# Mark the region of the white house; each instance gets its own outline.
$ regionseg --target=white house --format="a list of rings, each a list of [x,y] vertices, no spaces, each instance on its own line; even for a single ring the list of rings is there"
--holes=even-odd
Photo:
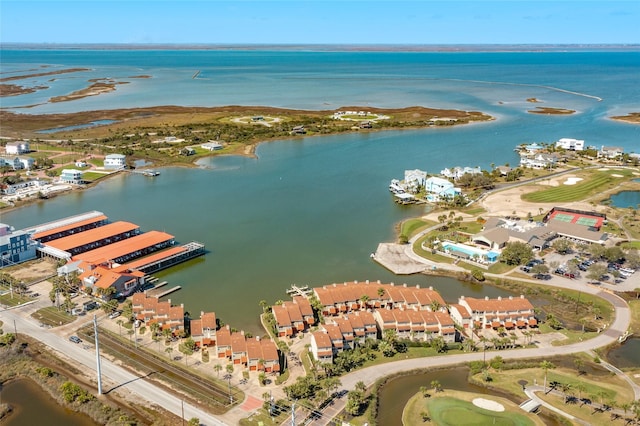
[[[547,154],[540,153],[532,156],[521,156],[520,165],[526,168],[541,169],[550,168],[555,166],[557,162],[557,158],[555,155]]]
[[[212,141],[210,141],[201,145],[201,148],[206,149],[210,151],[220,150],[223,149],[223,145],[218,142]]]
[[[110,154],[105,156],[104,163],[104,168],[109,169],[120,169],[125,167],[126,156],[122,154]]]
[[[63,169],[61,173],[60,180],[65,183],[78,184],[82,183],[82,176],[83,172],[79,170],[73,169]]]
[[[620,147],[608,146],[610,147],[604,146],[602,146],[600,151],[597,154],[598,158],[603,158],[614,159],[620,156],[624,153],[624,149]]]
[[[457,166],[451,169],[447,168],[443,169],[440,173],[442,176],[456,180],[466,174],[471,174],[473,175],[478,174],[482,174],[482,171],[480,167],[474,167],[476,168],[466,166],[465,168]]]
[[[17,157],[17,163],[19,163],[19,168],[22,169],[30,170],[33,168],[34,164],[34,159],[30,157],[26,157],[22,156],[23,157]]]
[[[10,142],[6,144],[5,149],[6,154],[13,155],[18,155],[30,152],[29,142],[25,141],[20,141],[16,142]]]
[[[556,143],[556,147],[574,151],[580,151],[584,150],[584,140],[580,140],[569,138],[560,138]]]
[[[424,186],[427,176],[427,172],[417,169],[413,170],[405,170],[404,179],[404,185],[406,189],[412,192],[416,192],[419,186]]]
[[[424,187],[427,194],[427,200],[431,202],[435,202],[461,194],[461,190],[459,188],[455,188],[453,183],[445,179],[440,178],[436,177],[431,177],[426,179]]]

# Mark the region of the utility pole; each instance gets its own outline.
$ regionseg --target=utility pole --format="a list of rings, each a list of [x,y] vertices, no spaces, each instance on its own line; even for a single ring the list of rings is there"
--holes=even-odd
[[[291,407],[292,412],[291,421],[291,426],[296,426],[295,413],[295,400],[292,404],[292,409]]]
[[[98,389],[98,395],[102,395],[101,367],[99,349],[99,339],[98,335],[97,316],[98,315],[94,314],[94,334],[95,340],[96,358]]]
[[[14,333],[16,338],[18,337],[17,328],[15,319],[13,320],[14,326]]]
[[[181,401],[182,417],[182,426],[184,426],[184,420],[185,422],[184,413],[184,400]]]

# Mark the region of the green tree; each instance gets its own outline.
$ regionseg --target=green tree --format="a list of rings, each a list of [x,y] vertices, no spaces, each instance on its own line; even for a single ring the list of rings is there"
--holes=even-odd
[[[530,261],[534,257],[532,249],[528,244],[521,242],[515,241],[517,242],[511,242],[506,244],[500,256],[500,260],[505,263],[509,265],[517,265],[524,264]]]
[[[562,238],[558,238],[553,242],[552,247],[553,249],[559,253],[564,254],[565,254],[569,253],[572,248],[572,244],[569,240]]]
[[[188,422],[188,426],[200,426],[200,420],[201,419],[193,417],[195,418],[191,418]]]
[[[605,274],[606,276],[607,270],[607,269],[606,265],[599,263],[595,263],[591,265],[590,265],[587,271],[586,277],[591,280],[596,281],[600,281]]]
[[[223,368],[221,364],[217,363],[213,366],[214,371],[218,372],[217,373],[218,378],[219,378],[220,372]]]

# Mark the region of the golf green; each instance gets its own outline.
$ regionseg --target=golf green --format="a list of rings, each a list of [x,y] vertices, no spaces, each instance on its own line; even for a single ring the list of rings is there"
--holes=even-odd
[[[496,412],[477,407],[470,402],[448,397],[431,398],[426,401],[428,411],[434,424],[440,426],[457,426],[463,424],[467,426],[495,425],[500,426],[534,426],[533,422],[523,415],[512,411]]]

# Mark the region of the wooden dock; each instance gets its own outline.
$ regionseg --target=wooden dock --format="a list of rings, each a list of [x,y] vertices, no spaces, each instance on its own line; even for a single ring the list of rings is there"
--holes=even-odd
[[[157,288],[148,292],[147,294],[149,297],[153,297],[160,298],[172,293],[181,289],[181,286],[176,286],[163,291],[157,291],[156,292]]]
[[[290,289],[286,290],[286,293],[290,295],[298,295],[303,297],[307,297],[308,295],[312,293],[312,290],[307,286],[300,287],[294,284],[295,285],[292,285]]]

